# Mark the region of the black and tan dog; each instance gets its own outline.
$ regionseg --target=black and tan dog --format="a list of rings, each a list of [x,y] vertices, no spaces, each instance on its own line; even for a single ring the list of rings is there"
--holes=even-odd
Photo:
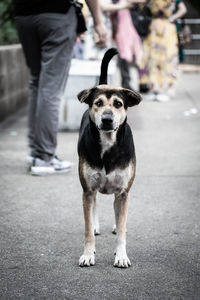
[[[129,196],[129,191],[134,179],[136,162],[134,145],[131,130],[127,122],[127,108],[139,104],[141,97],[137,92],[127,89],[107,85],[107,72],[109,61],[117,52],[116,48],[111,48],[106,52],[102,61],[100,81],[98,86],[81,91],[78,95],[79,102],[84,102],[89,105],[89,109],[84,113],[81,124],[78,144],[79,162],[79,174],[80,180],[83,190],[83,205],[85,224],[85,243],[84,252],[79,261],[79,266],[89,266],[95,264],[95,234],[99,234],[99,224],[96,209],[96,196],[97,192],[115,195],[114,205],[116,226],[113,230],[113,233],[117,233],[117,245],[115,253],[114,267],[129,267],[131,264],[126,252],[126,225]]]

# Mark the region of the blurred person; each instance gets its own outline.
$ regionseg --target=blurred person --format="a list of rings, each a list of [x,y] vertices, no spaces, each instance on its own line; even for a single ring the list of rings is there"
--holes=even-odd
[[[140,84],[148,84],[151,92],[144,97],[149,100],[166,101],[170,101],[170,92],[177,78],[178,70],[178,41],[176,28],[174,21],[186,12],[179,10],[174,14],[176,4],[174,0],[150,0],[149,5],[153,17],[150,28],[150,33],[144,41],[143,48],[143,56],[140,65]]]
[[[117,14],[118,12],[122,10],[131,8],[133,5],[133,1],[135,0],[121,0],[113,4],[111,0],[100,0],[100,6],[103,13],[104,19],[104,23],[106,26],[108,34],[107,44],[106,47],[108,48],[113,46],[114,40],[113,41],[112,23],[111,21],[113,14]],[[103,56],[102,54],[101,56]]]
[[[138,64],[142,49],[142,45],[141,40],[133,24],[130,12],[130,8],[132,8],[135,3],[143,3],[147,0],[126,0],[114,1],[111,3],[101,0],[100,4],[103,11],[108,13],[112,13],[112,20],[113,28],[112,26],[113,33],[113,37],[116,41],[119,52],[119,67],[121,75],[121,83],[124,88],[132,89],[130,82],[131,79],[129,66],[132,61],[134,56],[136,64]]]
[[[112,30],[110,22],[111,21],[111,17],[113,13],[116,13],[124,9],[128,9],[132,7],[133,5],[133,1],[135,0],[121,0],[113,4],[111,0],[100,0],[100,6],[104,16],[104,21],[107,26],[109,22],[109,26],[108,26],[110,31],[109,34],[108,42],[107,44],[112,41]]]
[[[151,12],[149,7],[148,4],[149,0],[145,0],[147,1],[144,3],[138,3],[133,6],[130,11],[131,13],[133,23],[139,35],[142,40],[145,38],[146,38],[150,31],[150,25],[152,18]]]
[[[141,39],[141,40],[143,44],[144,39],[147,37],[150,32],[150,26],[152,19],[151,11],[150,10],[148,4],[149,0],[147,0],[145,3],[135,4],[131,10],[132,21]],[[148,85],[144,84],[139,84],[139,90],[141,93],[145,93],[149,92],[149,88]],[[139,66],[138,64],[138,73],[140,73]]]
[[[28,123],[29,127],[28,140],[30,152],[29,161],[32,162],[31,171],[31,175],[41,175],[66,172],[70,169],[71,165],[70,161],[62,161],[57,158],[56,153],[60,101],[63,94],[67,79],[71,61],[74,43],[77,35],[78,22],[77,13],[75,6],[75,0],[59,0],[55,1],[51,0],[14,0],[15,12],[15,19],[20,41],[22,45],[27,65],[30,70],[29,95],[29,104]],[[98,44],[105,43],[106,39],[106,29],[102,21],[101,13],[98,0],[86,0],[94,21],[94,27],[99,39]]]
[[[85,47],[84,56],[86,59],[95,60],[101,60],[105,52],[105,50],[113,46],[112,33],[111,14],[116,12],[122,9],[128,8],[132,6],[133,5],[129,2],[132,0],[122,0],[118,3],[114,4],[109,0],[100,0],[99,2],[102,13],[103,19],[104,24],[107,30],[107,40],[106,45],[100,46],[102,45],[99,46],[95,44],[96,36],[94,32],[93,31],[92,21],[89,14],[87,17],[87,21],[88,31],[86,32],[85,39]]]
[[[80,34],[78,34],[74,45],[73,54],[73,58],[83,60],[84,58],[84,51],[85,33],[87,31],[85,31]],[[77,1],[81,4],[82,8],[81,7],[82,15],[83,15],[86,26],[87,26],[87,15],[88,9],[87,5],[84,0],[79,0]]]
[[[185,3],[181,0],[176,0],[176,6],[174,12],[170,19],[171,22],[175,22],[177,30],[178,38],[178,43],[179,61],[180,63],[184,61],[184,54],[183,50],[184,44],[190,42],[191,38],[191,33],[189,28],[189,34],[190,36],[188,41],[186,41],[183,39],[185,38],[180,36],[184,26],[185,27],[186,27],[183,21],[181,20],[180,24],[178,21],[178,19],[180,19],[187,13],[187,9]]]

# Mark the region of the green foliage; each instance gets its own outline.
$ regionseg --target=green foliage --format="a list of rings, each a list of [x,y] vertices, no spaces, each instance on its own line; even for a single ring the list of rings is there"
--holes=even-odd
[[[12,0],[2,0],[4,1],[0,2],[0,45],[4,45],[17,43],[18,41],[18,36],[16,31],[13,13],[13,5]]]

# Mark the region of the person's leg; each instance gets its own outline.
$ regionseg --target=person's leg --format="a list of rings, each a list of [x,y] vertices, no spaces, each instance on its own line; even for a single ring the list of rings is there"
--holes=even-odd
[[[49,161],[54,157],[57,144],[57,136],[59,112],[60,101],[62,96],[67,79],[72,55],[73,48],[76,36],[76,26],[77,22],[74,7],[71,7],[67,14],[56,14],[48,13],[39,15],[38,30],[41,42],[41,68],[39,82],[38,99],[35,128],[35,140],[36,156],[44,160]]]
[[[37,103],[38,90],[38,86],[40,71],[41,51],[41,47],[39,37],[36,30],[37,22],[37,16],[24,16],[22,17],[16,17],[16,25],[18,32],[19,38],[22,45],[27,65],[30,70],[29,90],[28,107],[28,129],[29,127],[28,135],[28,139],[29,147],[31,151],[30,155],[34,157],[34,148],[35,126],[35,122]]]
[[[119,57],[119,65],[121,76],[121,81],[122,87],[132,89],[130,83],[131,78],[130,75],[129,64],[126,60]]]

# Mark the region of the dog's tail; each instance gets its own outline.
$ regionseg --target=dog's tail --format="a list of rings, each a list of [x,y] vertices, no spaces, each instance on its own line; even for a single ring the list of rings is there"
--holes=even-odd
[[[107,84],[107,77],[108,65],[110,61],[114,55],[118,54],[118,50],[115,48],[112,48],[108,49],[104,55],[101,65],[101,72],[99,80],[99,85],[103,84]]]

